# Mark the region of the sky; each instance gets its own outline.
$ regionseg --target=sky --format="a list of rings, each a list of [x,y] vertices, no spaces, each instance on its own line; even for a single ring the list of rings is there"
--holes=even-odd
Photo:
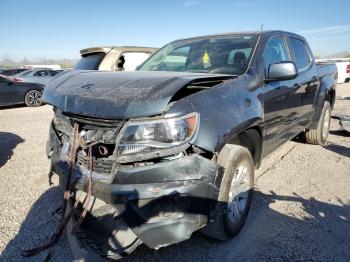
[[[9,58],[17,61],[24,58],[31,59],[41,57],[57,59],[64,58],[79,58],[79,50],[88,47],[106,45],[132,45],[160,47],[171,41],[181,38],[216,33],[252,30],[260,30],[262,23],[264,30],[285,30],[301,34],[307,38],[315,55],[323,56],[344,51],[350,51],[350,0],[321,0],[317,1],[305,0],[169,0],[158,1],[152,0],[141,1],[131,0],[126,1],[110,0],[57,0],[53,1],[45,0],[0,0],[0,59]]]

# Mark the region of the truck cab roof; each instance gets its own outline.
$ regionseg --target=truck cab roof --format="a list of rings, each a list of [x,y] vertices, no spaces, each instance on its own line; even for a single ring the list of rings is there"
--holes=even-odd
[[[125,52],[139,52],[154,53],[157,49],[158,48],[149,47],[129,46],[102,46],[98,47],[94,47],[82,49],[80,50],[80,54],[83,56],[89,54],[99,52],[107,53],[113,50],[115,51],[119,51],[120,53]]]

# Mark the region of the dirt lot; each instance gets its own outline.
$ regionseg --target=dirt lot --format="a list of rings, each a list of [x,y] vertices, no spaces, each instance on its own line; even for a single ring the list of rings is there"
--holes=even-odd
[[[141,245],[126,261],[248,261],[256,260],[269,261],[303,260],[314,261],[350,261],[350,134],[341,131],[337,120],[333,119],[328,144],[324,147],[308,145],[297,140],[286,144],[279,150],[267,158],[262,168],[257,171],[257,180],[252,209],[245,226],[238,236],[229,242],[221,243],[209,240],[196,232],[189,241],[155,251]],[[20,254],[21,249],[35,246],[46,241],[56,228],[57,224],[51,213],[60,205],[62,196],[57,186],[49,187],[47,182],[48,162],[45,156],[45,146],[52,110],[48,105],[40,108],[13,107],[0,110],[0,252],[2,261],[42,261],[44,254],[28,259],[23,259]],[[343,84],[338,87],[335,112],[350,115],[350,84]],[[71,261],[72,259],[66,240],[63,239],[56,250],[52,261]]]

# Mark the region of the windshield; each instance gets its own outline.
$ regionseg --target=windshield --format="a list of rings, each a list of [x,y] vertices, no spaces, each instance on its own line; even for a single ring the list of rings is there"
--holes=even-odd
[[[28,70],[24,71],[15,75],[16,76],[22,76],[22,77],[27,75],[32,72],[34,71],[31,70]]]
[[[103,52],[96,52],[98,53],[94,53],[85,55],[84,54],[81,58],[77,63],[74,68],[74,69],[89,70],[98,70],[101,62],[105,56],[106,54]]]
[[[185,72],[206,73],[221,74],[240,75],[244,73],[248,66],[257,41],[258,35],[244,35],[238,34],[236,35],[214,36],[175,41],[165,46],[146,61],[139,69],[141,71],[168,71]]]

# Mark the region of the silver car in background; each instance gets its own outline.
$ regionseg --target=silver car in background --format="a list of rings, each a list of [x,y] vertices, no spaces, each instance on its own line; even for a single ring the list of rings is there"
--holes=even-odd
[[[16,76],[11,77],[12,80],[16,82],[26,82],[43,84],[45,85],[59,73],[63,70],[42,69],[31,69],[33,70],[28,70],[15,75]]]

